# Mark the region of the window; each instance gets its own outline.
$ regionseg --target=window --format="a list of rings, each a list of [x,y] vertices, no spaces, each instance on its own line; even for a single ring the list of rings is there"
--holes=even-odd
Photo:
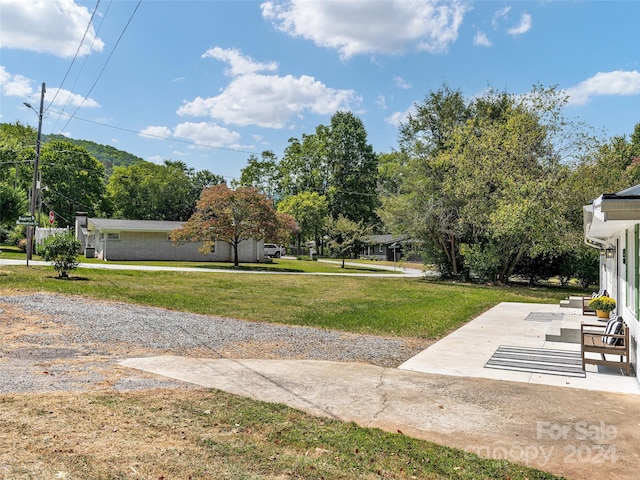
[[[108,233],[107,236],[107,240],[120,240],[120,233]]]

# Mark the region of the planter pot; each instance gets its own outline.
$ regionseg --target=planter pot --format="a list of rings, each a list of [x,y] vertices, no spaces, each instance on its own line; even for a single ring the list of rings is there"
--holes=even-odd
[[[596,310],[597,319],[598,318],[608,319],[610,316],[610,312],[600,310]]]

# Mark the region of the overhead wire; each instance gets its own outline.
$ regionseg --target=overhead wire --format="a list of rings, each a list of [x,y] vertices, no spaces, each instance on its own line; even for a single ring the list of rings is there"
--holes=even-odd
[[[78,56],[84,42],[87,34],[91,26],[101,0],[97,0],[97,2],[91,15],[89,21],[85,30],[82,38],[79,44],[75,54],[70,64],[56,93],[52,99],[49,103],[45,110],[47,110],[53,104],[64,84]],[[66,106],[66,102],[63,108]]]
[[[103,66],[96,79],[87,93],[84,97],[81,103],[77,106],[75,111],[70,117],[67,122],[64,126],[60,131],[61,132],[65,130],[69,124],[74,118],[80,108],[82,107],[102,76],[109,62],[135,15],[139,7],[143,0],[138,0],[136,6],[130,16],[127,22],[107,58]]]
[[[187,144],[193,146],[204,148],[209,148],[219,150],[259,155],[261,152],[214,146],[185,140],[178,138],[145,133],[144,132],[126,128],[108,124],[75,116],[73,118],[77,120],[105,127],[117,130],[157,139],[165,140],[169,140],[173,142]],[[51,111],[51,113],[70,117],[71,115],[65,112]]]

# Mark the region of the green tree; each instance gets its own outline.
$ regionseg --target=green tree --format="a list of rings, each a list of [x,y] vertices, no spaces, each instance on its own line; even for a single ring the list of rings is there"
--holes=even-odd
[[[407,121],[401,126],[399,135],[400,153],[383,158],[382,185],[380,216],[391,231],[420,241],[425,258],[439,266],[442,277],[459,277],[463,272],[460,244],[467,232],[459,217],[462,201],[446,186],[453,169],[451,162],[443,161],[447,152],[452,150],[449,141],[455,130],[466,123],[471,116],[471,106],[460,90],[453,90],[445,85],[438,90],[429,92],[423,103],[415,106],[415,112],[409,115]]]
[[[208,170],[201,170],[192,174],[192,188],[193,194],[197,202],[197,200],[204,189],[220,184],[226,183],[224,177],[213,173]]]
[[[541,122],[541,115],[531,107],[533,99],[525,97],[516,98],[501,94],[491,94],[488,98],[483,96],[481,114],[457,129],[452,138],[452,149],[446,158],[454,168],[448,180],[448,188],[456,198],[462,199],[459,220],[470,234],[462,252],[465,262],[482,279],[506,283],[517,265],[525,255],[534,256],[552,251],[567,232],[563,206],[554,194],[556,186],[563,181],[558,155],[547,135],[547,129]],[[497,108],[483,109],[487,105],[493,105]]]
[[[473,274],[484,280],[507,282],[520,260],[559,251],[558,246],[566,243],[567,236],[574,234],[567,207],[571,199],[567,158],[580,158],[590,148],[589,137],[579,126],[568,122],[560,114],[566,98],[554,89],[534,88],[528,95],[516,96],[501,92],[489,91],[479,98],[465,101],[461,94],[445,88],[432,94],[401,129],[401,145],[409,160],[394,178],[401,178],[399,193],[384,196],[381,215],[394,231],[423,242],[427,255],[440,266],[442,274],[455,276]]]
[[[68,277],[68,272],[76,269],[79,264],[77,258],[80,244],[72,235],[54,235],[49,237],[45,240],[42,248],[40,254],[45,261],[53,263],[54,268],[58,273],[60,277],[64,278]]]
[[[241,170],[241,177],[237,186],[250,187],[255,188],[273,199],[279,197],[279,182],[280,174],[278,161],[276,155],[271,151],[263,151],[260,159],[254,155],[250,156],[247,162],[247,166]]]
[[[225,184],[221,184],[205,189],[197,203],[195,212],[189,219],[182,228],[174,231],[171,236],[172,241],[176,242],[185,241],[200,241],[204,243],[200,251],[207,254],[213,250],[216,240],[221,240],[231,244],[234,250],[234,266],[239,266],[238,253],[238,247],[241,241],[252,239],[258,240],[276,236],[279,225],[273,202],[255,188],[241,187],[235,190],[230,190]]]
[[[33,164],[35,156],[35,148],[37,131],[33,128],[17,122],[13,124],[4,123],[0,124],[0,181],[13,186],[22,190],[27,194],[32,185],[33,173]]]
[[[102,210],[102,203],[105,190],[104,171],[104,166],[92,156],[83,148],[68,142],[56,140],[45,144],[41,149],[40,166],[41,189],[40,194],[45,207],[55,212],[61,227],[73,225],[76,212],[80,210],[85,211],[92,215]]]
[[[314,192],[320,195],[326,195],[329,184],[328,146],[329,128],[323,125],[319,125],[313,134],[302,134],[302,141],[295,138],[290,138],[279,166],[280,174],[280,188],[283,196],[294,195],[304,192]]]
[[[316,192],[303,192],[296,195],[292,195],[284,198],[278,205],[278,212],[290,214],[296,221],[299,228],[297,235],[297,243],[299,251],[302,243],[300,242],[313,239],[319,247],[322,243],[322,238],[325,224],[325,220],[328,214],[328,205],[326,197],[320,195]]]
[[[346,258],[355,258],[365,245],[365,238],[371,233],[371,228],[364,226],[362,222],[355,222],[341,215],[335,219],[329,217],[327,223],[327,227],[329,239],[329,247],[334,255],[342,260],[341,268],[345,268],[345,262]]]
[[[327,194],[330,214],[334,219],[341,215],[355,222],[362,222],[366,225],[378,224],[378,218],[376,212],[378,205],[378,197],[376,191],[378,176],[378,159],[371,146],[367,141],[367,134],[363,122],[350,112],[336,112],[331,119],[327,150],[330,185]]]
[[[17,218],[28,211],[28,205],[27,198],[23,190],[17,189],[10,185],[0,183],[0,226],[5,225],[13,227]]]
[[[117,218],[148,220],[166,220],[175,221],[188,219],[192,213],[197,199],[200,193],[195,191],[187,166],[181,162],[172,162],[167,160],[161,165],[145,162],[139,163],[125,167],[115,167],[107,186],[107,193],[110,201],[113,206],[113,215]]]

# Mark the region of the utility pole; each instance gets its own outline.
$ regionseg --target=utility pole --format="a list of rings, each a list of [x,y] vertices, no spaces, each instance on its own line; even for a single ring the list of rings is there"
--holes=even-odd
[[[38,127],[36,147],[36,154],[34,164],[34,171],[32,187],[32,192],[30,200],[30,216],[35,220],[35,215],[39,186],[39,165],[41,141],[41,137],[43,116],[43,109],[45,93],[46,92],[45,83],[42,83],[41,94],[40,107],[38,115]],[[27,267],[32,257],[33,245],[33,241],[35,230],[34,224],[27,227]],[[33,109],[32,105],[25,103],[26,107]]]

